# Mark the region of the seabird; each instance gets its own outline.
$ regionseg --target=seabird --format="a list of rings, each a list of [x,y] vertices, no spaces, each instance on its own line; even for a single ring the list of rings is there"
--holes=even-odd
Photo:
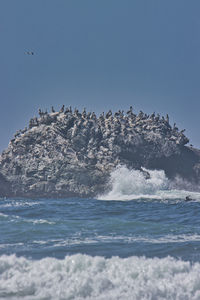
[[[186,196],[185,201],[191,201],[193,199],[189,196]]]
[[[34,55],[34,52],[32,51],[26,51],[25,54],[30,55]]]
[[[64,112],[64,108],[65,106],[63,104],[60,110],[60,113],[63,113]]]

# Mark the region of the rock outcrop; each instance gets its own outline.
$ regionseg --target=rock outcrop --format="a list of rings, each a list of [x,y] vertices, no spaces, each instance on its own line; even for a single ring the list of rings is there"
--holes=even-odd
[[[154,114],[150,115],[145,114],[141,111],[137,115],[131,107],[126,113],[119,111],[114,114],[110,111],[97,117],[94,112],[89,114],[84,110],[81,114],[76,108],[73,112],[71,107],[65,109],[63,105],[59,112],[55,112],[53,106],[51,113],[39,111],[39,117],[30,120],[29,127],[17,132],[0,158],[0,196],[27,197],[87,197],[94,196],[106,190],[110,172],[117,166],[121,164],[131,168],[139,169],[143,167],[151,169],[163,169],[168,177],[172,179],[177,175],[197,185],[200,181],[200,155],[198,150],[185,146],[190,141],[184,134],[184,130],[179,131],[175,124],[170,126],[168,114],[165,118]]]

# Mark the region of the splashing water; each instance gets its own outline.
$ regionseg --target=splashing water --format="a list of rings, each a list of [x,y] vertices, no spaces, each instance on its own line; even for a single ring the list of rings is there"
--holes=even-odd
[[[106,259],[101,257],[93,257],[78,254],[80,255],[69,256],[62,260],[50,258],[46,258],[39,261],[33,261],[23,258],[18,258],[15,256],[0,256],[0,271],[1,275],[0,284],[0,297],[11,299],[81,299],[96,299],[100,300],[107,299],[179,299],[199,299],[200,295],[200,287],[199,282],[200,278],[199,271],[199,262],[192,265],[189,262],[179,261],[169,257],[162,259],[151,259],[132,257],[125,259],[114,257],[110,259]]]
[[[186,195],[191,195],[194,200],[200,199],[200,193],[192,192],[181,190],[170,189],[170,181],[166,176],[164,170],[149,170],[142,167],[142,171],[136,170],[130,170],[125,166],[118,166],[111,174],[110,180],[111,190],[107,194],[98,196],[98,199],[103,200],[130,200],[143,198],[148,199],[185,199]],[[148,172],[149,176],[145,176]]]

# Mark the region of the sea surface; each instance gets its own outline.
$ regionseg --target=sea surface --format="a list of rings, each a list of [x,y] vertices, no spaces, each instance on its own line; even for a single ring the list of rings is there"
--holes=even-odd
[[[146,179],[142,173],[121,168],[112,174],[112,188],[110,192],[95,199],[83,199],[79,198],[61,199],[0,199],[0,299],[77,299],[99,300],[136,299],[176,299],[185,300],[200,299],[200,194],[183,190],[171,190],[163,171],[152,171],[151,178]],[[191,202],[184,201],[187,195],[191,197]]]

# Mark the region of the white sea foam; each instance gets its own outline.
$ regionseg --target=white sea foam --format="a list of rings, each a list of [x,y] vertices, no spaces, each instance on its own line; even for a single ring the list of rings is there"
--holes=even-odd
[[[0,212],[0,219],[1,217],[4,218],[8,218],[9,216],[5,214]]]
[[[200,240],[200,235],[196,234],[180,234],[176,235],[166,234],[168,235],[164,235],[161,237],[153,237],[141,235],[126,236],[122,235],[110,236],[106,236],[100,235],[93,238],[81,240],[76,240],[70,239],[65,243],[71,244],[69,245],[76,243],[80,244],[85,243],[89,244],[100,242],[110,242],[108,243],[117,242],[130,243],[137,242],[142,243],[140,242],[147,243],[155,244],[166,243],[176,243],[195,242],[199,242]],[[60,244],[65,244],[64,240],[63,243],[61,240]]]
[[[13,200],[11,201],[10,199],[8,203],[7,200],[4,200],[4,201],[0,203],[0,207],[2,208],[11,207],[30,207],[35,206],[39,204],[39,202],[35,202],[20,200],[21,201]]]
[[[12,243],[6,244],[0,244],[0,249],[2,249],[10,247],[15,247],[24,246],[24,243],[20,242],[16,243]]]
[[[148,172],[150,176],[146,177],[145,173],[141,171],[137,170],[130,170],[124,166],[118,166],[111,174],[110,183],[111,187],[111,191],[104,195],[100,195],[97,199],[104,200],[130,200],[143,198],[144,199],[185,199],[185,197],[189,195],[195,200],[200,200],[200,193],[193,192],[189,191],[181,190],[170,189],[170,183],[163,170],[150,170],[142,169]]]
[[[142,243],[158,244],[173,243],[198,242],[200,241],[200,235],[196,234],[180,234],[176,235],[169,234],[165,235],[161,236],[163,237],[155,237],[140,235],[134,235],[130,236],[118,235],[114,236],[110,235],[98,235],[93,237],[87,238],[82,238],[76,239],[78,238],[58,239],[36,240],[32,241],[33,245],[34,244],[57,247],[73,246],[80,245],[88,245],[102,243],[113,243],[117,242],[124,243],[135,243],[133,242]],[[0,247],[7,247],[8,245],[6,244],[1,246]]]
[[[0,219],[1,217],[4,218],[10,218],[10,221],[13,222],[22,222],[36,224],[46,224],[53,225],[57,224],[55,222],[44,219],[35,219],[23,218],[19,216],[13,215],[9,215],[11,216],[1,213],[0,214]]]
[[[0,256],[0,299],[24,299],[28,300],[41,299],[61,299],[70,300],[74,299],[79,300],[83,299],[92,300],[119,300],[123,299],[148,300],[168,299],[185,300],[195,300],[200,299],[200,263],[193,264],[168,257],[161,259],[156,258],[150,259],[143,257],[132,257],[123,259],[118,257],[107,259],[100,257],[94,257],[78,254],[77,255],[69,256],[62,260],[51,258],[47,258],[36,261],[29,260],[22,257],[18,258],[14,255],[10,256]]]
[[[46,224],[53,225],[57,223],[50,221],[43,219],[35,219],[37,220],[29,219],[24,219],[25,222],[36,224]]]

